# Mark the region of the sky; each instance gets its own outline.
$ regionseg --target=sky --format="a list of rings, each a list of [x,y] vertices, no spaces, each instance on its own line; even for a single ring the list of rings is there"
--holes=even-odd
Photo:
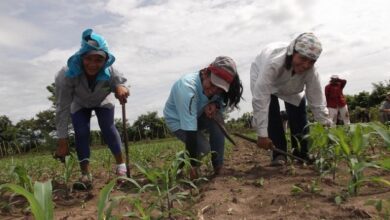
[[[55,74],[65,65],[68,58],[80,48],[81,34],[88,27],[107,38],[111,52],[116,56],[115,67],[127,78],[131,93],[126,106],[128,119],[131,123],[139,116],[156,110],[160,116],[173,83],[184,74],[198,71],[207,66],[219,55],[231,56],[236,62],[238,71],[244,87],[244,99],[240,104],[240,109],[230,113],[230,117],[235,118],[246,112],[252,112],[249,84],[249,73],[250,65],[265,45],[276,41],[289,42],[302,32],[313,32],[322,41],[323,51],[316,65],[323,87],[327,84],[331,75],[337,74],[348,81],[343,93],[351,95],[373,90],[372,84],[390,79],[390,12],[390,2],[386,0],[343,0],[191,0],[82,0],[1,0],[0,8],[0,115],[7,115],[14,124],[23,119],[30,119],[39,112],[50,108],[51,102],[46,98],[51,95],[45,88],[54,81]],[[116,119],[121,117],[119,103],[116,109]]]

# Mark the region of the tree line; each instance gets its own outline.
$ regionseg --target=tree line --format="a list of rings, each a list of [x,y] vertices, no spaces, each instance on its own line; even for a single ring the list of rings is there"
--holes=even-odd
[[[8,155],[16,154],[38,149],[54,150],[56,146],[55,129],[55,97],[54,95],[55,87],[54,83],[46,87],[50,95],[47,99],[51,101],[52,105],[49,109],[37,113],[33,118],[21,120],[15,124],[5,115],[0,115],[0,157]],[[387,92],[390,91],[390,80],[372,84],[373,88],[372,92],[363,91],[355,95],[346,95],[347,101],[351,116],[351,122],[362,122],[361,116],[365,114],[369,116],[370,120],[378,120],[379,113],[378,108],[380,104],[384,99]],[[137,141],[166,138],[172,136],[167,127],[163,117],[159,117],[157,111],[153,111],[141,115],[131,124],[126,121],[127,135],[130,141]],[[247,112],[237,119],[229,119],[227,122],[227,128],[234,130],[251,129],[251,123],[252,113]],[[103,145],[104,141],[99,131],[91,131],[91,136],[90,141],[92,145]],[[122,119],[116,119],[115,123],[122,138],[123,130]],[[73,132],[71,128],[70,135],[71,145],[72,143]]]

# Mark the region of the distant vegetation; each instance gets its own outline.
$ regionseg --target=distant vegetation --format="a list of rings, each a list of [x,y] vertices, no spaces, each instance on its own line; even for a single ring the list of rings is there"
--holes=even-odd
[[[56,147],[55,132],[55,108],[54,83],[46,87],[50,94],[48,98],[52,103],[51,107],[38,113],[32,119],[23,119],[15,124],[5,115],[0,115],[0,157],[32,151],[45,150],[52,150]],[[355,95],[346,95],[352,122],[366,122],[368,116],[369,121],[378,121],[379,117],[378,107],[385,97],[386,92],[390,91],[390,80],[373,84],[373,90],[371,93],[363,91]],[[170,137],[171,135],[166,125],[163,117],[159,117],[156,111],[152,112],[148,112],[139,116],[131,125],[127,122],[127,133],[130,141],[136,141],[158,139]],[[252,114],[248,112],[236,119],[231,119],[227,121],[227,127],[232,130],[247,130],[251,129],[251,123]],[[91,144],[100,145],[104,143],[103,139],[99,131],[91,131]],[[121,134],[123,133],[122,123],[122,119],[116,119],[116,124],[118,129]],[[72,138],[72,130],[70,133]]]

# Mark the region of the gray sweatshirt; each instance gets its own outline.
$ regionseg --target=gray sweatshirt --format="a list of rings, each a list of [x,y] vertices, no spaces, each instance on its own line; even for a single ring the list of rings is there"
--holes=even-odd
[[[57,138],[66,138],[68,135],[68,126],[70,119],[70,114],[74,113],[83,108],[92,108],[96,107],[113,108],[114,106],[115,98],[112,92],[115,92],[116,87],[119,85],[125,86],[126,78],[114,68],[110,67],[110,71],[111,75],[109,80],[103,81],[97,81],[95,85],[91,87],[89,85],[85,74],[81,74],[73,78],[66,77],[65,74],[67,67],[63,67],[56,76],[55,81],[56,113],[56,120]]]

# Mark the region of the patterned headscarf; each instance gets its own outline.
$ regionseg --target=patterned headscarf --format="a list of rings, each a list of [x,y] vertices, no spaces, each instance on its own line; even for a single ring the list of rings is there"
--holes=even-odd
[[[287,55],[292,55],[294,51],[294,50],[300,54],[304,56],[313,60],[317,60],[319,57],[322,51],[322,46],[320,42],[316,36],[312,33],[304,33],[300,35],[295,39],[295,40],[291,42],[287,50]]]

